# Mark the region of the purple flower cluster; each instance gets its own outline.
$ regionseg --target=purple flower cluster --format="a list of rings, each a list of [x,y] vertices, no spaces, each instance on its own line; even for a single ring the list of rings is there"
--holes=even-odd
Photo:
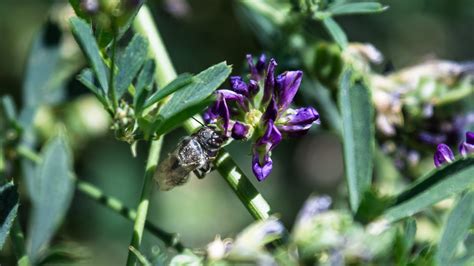
[[[289,107],[299,89],[303,75],[303,71],[286,71],[275,77],[276,61],[271,58],[267,64],[265,55],[261,55],[255,64],[251,55],[246,55],[250,71],[248,82],[239,76],[231,76],[230,81],[230,89],[223,89],[216,92],[217,100],[203,115],[205,122],[216,124],[221,127],[226,136],[239,140],[252,138],[254,142],[253,146],[252,169],[258,181],[262,181],[270,174],[273,164],[271,157],[271,152],[281,141],[285,137],[291,137],[304,135],[314,123],[319,123],[319,113],[312,107],[294,109]]]
[[[450,163],[454,160],[454,156],[453,152],[449,147],[449,146],[443,143],[442,143],[437,146],[437,149],[434,155],[434,163],[436,167],[440,167],[442,165],[446,163]],[[474,132],[472,132],[468,131],[467,133],[466,131],[466,140],[460,144],[459,149],[460,154],[464,157],[465,157],[469,154],[474,154]]]

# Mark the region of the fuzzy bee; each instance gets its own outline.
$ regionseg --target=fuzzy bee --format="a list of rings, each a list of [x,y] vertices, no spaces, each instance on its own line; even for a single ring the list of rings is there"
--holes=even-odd
[[[211,171],[213,161],[214,161],[220,149],[228,138],[210,126],[204,126],[196,132],[180,141],[175,150],[163,161],[159,164],[154,175],[154,179],[158,184],[160,190],[169,190],[176,186],[186,183],[189,177],[190,172],[194,172],[197,177],[201,179],[209,172]]]

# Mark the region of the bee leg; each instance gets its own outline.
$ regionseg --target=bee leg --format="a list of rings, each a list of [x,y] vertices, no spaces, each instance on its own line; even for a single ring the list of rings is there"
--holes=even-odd
[[[199,179],[201,179],[205,177],[205,175],[211,171],[211,166],[212,168],[211,162],[206,162],[203,166],[193,171]]]
[[[203,179],[205,176],[206,174],[207,173],[198,169],[194,170],[193,172],[196,176],[197,177],[200,179]]]

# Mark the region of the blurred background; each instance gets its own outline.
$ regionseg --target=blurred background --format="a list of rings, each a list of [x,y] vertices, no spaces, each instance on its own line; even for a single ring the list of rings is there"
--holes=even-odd
[[[472,23],[474,19],[474,0],[412,0],[408,1],[380,1],[390,7],[385,13],[367,16],[350,16],[337,19],[345,30],[350,41],[371,43],[380,50],[395,70],[432,58],[438,58],[460,61],[468,61],[474,58]],[[242,26],[241,19],[237,15],[235,1],[205,0],[194,1],[180,0],[154,1],[148,1],[177,71],[196,73],[215,63],[225,60],[234,66],[233,75],[245,72],[244,56],[248,53],[256,55],[265,51],[251,31]],[[262,183],[253,182],[289,228],[304,200],[312,193],[336,196],[344,193],[343,171],[341,147],[336,136],[316,129],[303,138],[285,141],[273,152],[274,169],[270,177]],[[194,178],[186,185],[164,193],[155,191],[148,218],[166,231],[179,233],[184,244],[190,246],[203,246],[219,234],[224,237],[233,236],[253,220],[219,175],[214,172],[201,181]],[[139,197],[147,147],[141,143],[138,147],[138,157],[132,157],[128,144],[116,140],[106,127],[97,129],[92,137],[86,138],[75,147],[75,169],[78,176],[102,188],[105,193],[117,197],[131,207],[136,206]],[[29,49],[35,35],[47,18],[50,9],[64,2],[58,1],[22,0],[1,0],[0,8],[0,95],[9,94],[14,96],[17,106],[21,106],[21,94],[22,80]],[[131,222],[76,193],[73,203],[59,234],[60,240],[78,244],[85,247],[88,256],[99,263],[118,264],[125,260],[131,235]],[[98,103],[94,102],[85,89],[71,81],[71,98],[91,107],[83,115],[87,119],[99,119],[106,116]],[[235,142],[227,148],[249,177],[253,177],[250,166],[250,146]],[[162,157],[172,150],[185,132],[179,129],[166,137]],[[147,233],[143,252],[158,253],[162,243]],[[322,30],[322,38],[327,38]]]

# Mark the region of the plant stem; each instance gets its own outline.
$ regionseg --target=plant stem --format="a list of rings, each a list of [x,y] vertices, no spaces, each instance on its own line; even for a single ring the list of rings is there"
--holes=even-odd
[[[93,185],[87,182],[77,179],[76,182],[76,189],[84,195],[94,200],[104,206],[112,210],[129,220],[133,221],[137,218],[137,213],[134,209],[130,209],[123,205],[119,199],[105,195],[102,191]],[[153,234],[160,238],[167,246],[174,248],[178,251],[184,250],[184,246],[179,240],[178,234],[169,233],[156,226],[149,221],[145,221],[145,228]]]
[[[137,213],[134,209],[127,208],[119,199],[105,195],[102,190],[90,183],[79,179],[75,179],[76,185],[76,189],[84,195],[93,200],[113,211],[119,214],[128,220],[133,221],[136,219]],[[178,251],[184,250],[184,245],[179,240],[179,235],[174,233],[169,233],[158,227],[148,221],[145,221],[145,228],[154,235],[161,239],[167,246],[174,248]],[[29,148],[24,146],[19,146],[17,149],[18,154],[27,159],[37,163],[41,162],[41,157]]]
[[[163,136],[158,139],[159,140],[152,141],[147,160],[146,168],[142,190],[139,204],[137,208],[137,214],[134,223],[132,239],[131,238],[130,246],[140,251],[140,246],[142,239],[151,196],[154,184],[153,175],[158,162],[162,145]],[[127,261],[127,265],[135,265],[136,257],[130,249],[129,250]]]
[[[256,189],[242,171],[235,163],[227,152],[222,151],[216,161],[216,166],[219,172],[250,213],[255,219],[262,220],[267,218],[271,212],[270,206],[263,197]],[[162,87],[177,77],[176,73],[154,22],[148,7],[144,5],[139,12],[134,22],[134,29],[148,39],[151,54],[156,62],[156,78],[159,85]],[[191,119],[184,123],[184,127],[190,134],[201,126]]]
[[[17,216],[12,226],[10,236],[13,246],[14,253],[16,254],[17,260],[17,265],[22,266],[27,266],[31,265],[29,258],[27,255],[25,247],[25,242],[24,235],[19,222],[19,217]]]

